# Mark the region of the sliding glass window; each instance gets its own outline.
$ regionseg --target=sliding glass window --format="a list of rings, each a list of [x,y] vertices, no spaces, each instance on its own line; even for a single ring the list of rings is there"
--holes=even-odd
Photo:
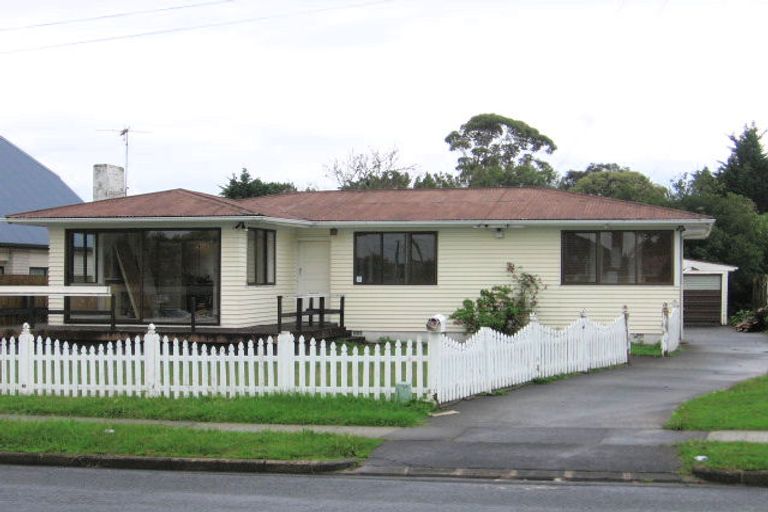
[[[109,286],[115,298],[115,316],[119,323],[162,323],[189,324],[194,310],[197,324],[217,324],[219,319],[220,255],[220,229],[193,229],[189,230],[117,230],[89,232],[67,232],[68,270],[68,284],[88,283]],[[110,308],[109,298],[72,298],[67,301],[66,320],[70,322],[107,323]]]
[[[673,281],[673,231],[597,231],[595,232],[562,232],[562,284],[644,285],[671,285]]]

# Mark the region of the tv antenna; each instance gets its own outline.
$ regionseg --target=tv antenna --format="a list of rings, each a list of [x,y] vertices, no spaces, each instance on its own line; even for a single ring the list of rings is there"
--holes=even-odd
[[[136,130],[126,125],[123,129],[101,129],[96,131],[118,133],[123,139],[125,147],[124,166],[124,186],[127,196],[128,188],[128,174],[129,152],[129,135],[132,133],[152,133],[148,131]]]

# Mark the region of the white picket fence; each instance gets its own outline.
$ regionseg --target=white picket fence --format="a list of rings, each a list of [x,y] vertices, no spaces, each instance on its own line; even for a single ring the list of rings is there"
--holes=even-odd
[[[376,344],[361,349],[333,342],[299,339],[288,333],[281,333],[278,338],[217,346],[161,337],[152,325],[143,337],[85,346],[33,336],[26,324],[18,338],[0,339],[0,393],[72,396],[112,396],[116,395],[177,397],[220,396],[231,397],[294,392],[327,395],[340,394],[381,398],[394,396],[397,384],[406,383],[415,397],[447,402],[544,377],[625,363],[627,359],[628,337],[625,313],[608,325],[595,324],[584,315],[565,330],[544,327],[533,317],[529,325],[512,337],[484,328],[465,342],[457,342],[438,332],[428,332],[426,341],[421,340]]]
[[[678,349],[681,339],[681,310],[679,302],[674,299],[671,309],[667,303],[662,305],[662,335],[660,341],[662,355],[666,355]]]
[[[626,363],[628,359],[628,343],[627,318],[625,313],[606,326],[590,321],[583,313],[581,318],[564,329],[554,329],[541,325],[534,317],[528,325],[514,335],[506,335],[484,327],[464,343],[459,343],[443,335],[441,342],[441,363],[437,393],[441,402],[454,400],[551,376],[580,372]]]

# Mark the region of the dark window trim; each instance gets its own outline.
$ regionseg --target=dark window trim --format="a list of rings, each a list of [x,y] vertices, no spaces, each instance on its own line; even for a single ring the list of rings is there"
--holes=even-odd
[[[222,292],[222,227],[201,227],[179,228],[153,227],[151,228],[116,228],[80,229],[74,228],[65,230],[65,286],[92,286],[98,282],[98,258],[95,256],[96,283],[72,283],[71,278],[71,260],[74,256],[71,245],[73,238],[72,233],[92,233],[96,235],[100,233],[116,233],[162,231],[214,231],[218,233],[219,245],[217,263],[219,273],[217,291],[217,302],[219,306],[219,312],[215,322],[198,323],[202,326],[221,326],[222,304],[221,298]],[[90,320],[71,320],[70,315],[70,297],[64,297],[64,323],[81,324],[92,324],[101,325],[108,324],[109,320],[104,321]],[[134,320],[120,320],[118,324],[129,325],[142,325],[147,323],[141,319]],[[140,297],[141,301],[140,307],[143,312],[144,287],[142,278]],[[182,326],[189,324],[153,322],[155,325]],[[98,251],[98,235],[94,241],[94,251]],[[144,237],[142,237],[140,254],[143,254]]]
[[[353,272],[352,281],[355,286],[436,286],[438,283],[438,231],[361,231],[354,233],[353,244]],[[428,283],[383,283],[383,264],[381,271],[380,282],[374,283],[360,283],[356,282],[357,268],[357,240],[359,236],[370,235],[380,235],[380,253],[383,254],[383,234],[402,234],[407,236],[409,247],[411,242],[411,235],[433,235],[435,243],[435,275],[434,282]],[[405,276],[411,276],[410,272],[407,268]],[[406,264],[410,266],[410,259]]]
[[[674,286],[676,272],[674,259],[675,237],[675,230],[663,229],[644,229],[636,230],[621,229],[617,230],[561,230],[561,237],[560,283],[563,286],[647,286],[651,287],[658,286]],[[672,263],[671,281],[664,283],[604,283],[600,282],[600,267],[599,260],[602,258],[600,249],[596,251],[595,264],[595,282],[569,283],[565,281],[565,270],[564,266],[565,256],[565,237],[567,233],[596,233],[598,248],[600,241],[600,234],[606,232],[623,232],[644,233],[656,233],[663,232],[672,233],[670,248],[670,259]],[[636,276],[637,278],[638,273],[636,268]]]
[[[277,256],[276,251],[277,231],[273,229],[257,228],[248,228],[249,234],[251,231],[263,233],[264,239],[264,252],[263,256],[264,264],[264,269],[265,282],[251,281],[247,279],[247,285],[252,286],[272,286],[276,285],[276,270]],[[272,267],[272,276],[273,278],[271,282],[266,278],[269,276],[268,259],[268,254],[267,235],[270,231],[273,235],[272,240],[272,250],[273,256]],[[248,246],[250,238],[247,238],[246,249],[248,252],[246,256],[246,262],[250,254]],[[258,275],[257,269],[254,268],[254,278]],[[256,265],[256,258],[252,264]]]

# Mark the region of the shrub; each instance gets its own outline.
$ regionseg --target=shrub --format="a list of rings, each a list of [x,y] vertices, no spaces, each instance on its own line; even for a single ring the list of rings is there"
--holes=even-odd
[[[517,269],[513,263],[507,263],[507,271],[511,276],[513,285],[496,285],[489,289],[480,289],[480,295],[476,300],[464,299],[461,308],[457,309],[450,317],[458,324],[463,326],[468,333],[475,333],[482,327],[488,327],[507,334],[513,334],[519,330],[527,324],[531,313],[536,309],[538,293],[546,287],[538,276]]]

